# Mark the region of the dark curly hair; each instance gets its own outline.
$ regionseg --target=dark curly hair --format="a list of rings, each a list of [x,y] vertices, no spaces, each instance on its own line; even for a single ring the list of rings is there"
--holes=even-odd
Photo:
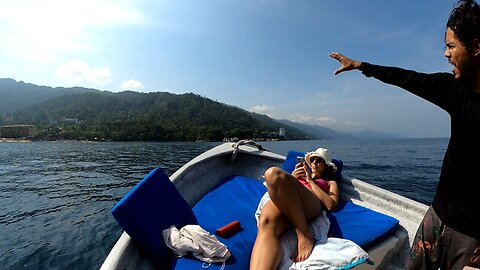
[[[335,179],[335,171],[332,166],[327,166],[324,172],[324,179],[327,180],[332,180],[332,179],[336,181],[339,179]]]
[[[480,7],[475,0],[459,0],[456,5],[452,11],[448,20],[446,27],[452,29],[460,43],[471,53],[474,49],[474,42],[476,39],[480,42]]]

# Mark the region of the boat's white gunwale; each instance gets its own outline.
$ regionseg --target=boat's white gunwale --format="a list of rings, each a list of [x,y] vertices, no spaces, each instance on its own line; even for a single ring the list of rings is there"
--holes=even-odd
[[[233,149],[234,144],[230,143],[224,143],[205,152],[194,158],[178,169],[175,173],[170,176],[171,181],[175,183],[176,179],[181,175],[189,168],[193,166],[198,163],[205,162],[206,160],[215,158],[221,156],[227,155],[231,156],[234,148]],[[284,156],[271,152],[264,150],[259,150],[253,146],[244,145],[239,147],[239,153],[248,153],[254,155],[263,156],[267,157],[281,161],[285,160]]]

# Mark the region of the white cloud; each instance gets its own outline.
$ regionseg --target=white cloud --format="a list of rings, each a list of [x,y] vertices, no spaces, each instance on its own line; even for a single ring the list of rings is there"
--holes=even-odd
[[[296,115],[289,117],[289,121],[290,120],[294,122],[302,123],[307,124],[313,124],[313,121],[314,117],[309,115],[297,114]]]
[[[289,120],[300,123],[312,125],[318,125],[326,127],[331,127],[337,125],[338,123],[336,120],[331,118],[322,116],[323,117],[309,115],[301,114],[297,114],[289,118]]]
[[[28,0],[20,1],[0,1],[0,23],[2,34],[0,38],[0,48],[6,55],[10,55],[14,60],[33,61],[53,62],[60,52],[91,50],[95,49],[94,36],[89,30],[96,30],[100,27],[104,27],[137,23],[141,23],[146,20],[139,9],[135,7],[135,2],[106,0],[99,1],[93,0],[48,0],[42,1]]]
[[[11,65],[8,65],[0,64],[0,74],[2,74],[4,78],[6,74],[10,74],[12,72],[13,68]]]
[[[336,120],[328,117],[317,117],[314,121],[320,125],[325,126],[332,126],[336,124],[337,122]]]
[[[266,106],[267,105],[258,105],[251,108],[252,113],[253,112],[261,114],[270,115],[274,109],[274,108]]]
[[[90,83],[96,85],[104,85],[109,83],[111,73],[110,69],[105,67],[101,68],[93,67],[95,68],[90,68],[87,62],[80,60],[72,60],[58,67],[55,72],[55,76],[70,85],[76,85],[79,83],[85,82]]]
[[[324,116],[317,116],[301,114],[297,114],[288,118],[289,120],[294,122],[312,125],[317,125],[333,129],[339,131],[353,131],[368,128],[364,124],[357,122],[346,120],[339,120]]]
[[[143,90],[144,88],[143,84],[139,81],[132,79],[125,81],[122,84],[121,89],[124,90]]]

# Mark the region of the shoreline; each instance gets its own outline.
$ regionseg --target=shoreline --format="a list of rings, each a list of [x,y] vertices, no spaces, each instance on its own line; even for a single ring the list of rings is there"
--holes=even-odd
[[[30,139],[24,139],[8,138],[0,138],[0,142],[32,142],[32,140]]]

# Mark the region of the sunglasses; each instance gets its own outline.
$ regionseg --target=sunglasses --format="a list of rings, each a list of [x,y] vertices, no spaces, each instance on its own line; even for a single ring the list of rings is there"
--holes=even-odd
[[[310,160],[311,163],[322,164],[320,163],[325,163],[325,160],[323,158],[319,157],[312,157]]]

